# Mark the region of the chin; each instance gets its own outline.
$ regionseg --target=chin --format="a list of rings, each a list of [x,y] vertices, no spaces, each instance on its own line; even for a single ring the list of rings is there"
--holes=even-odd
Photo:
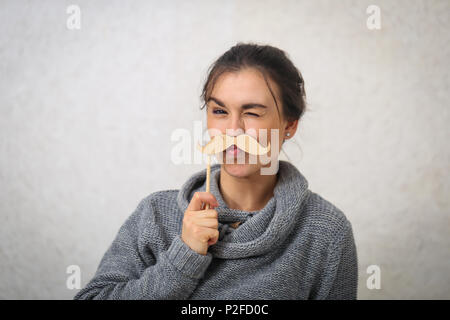
[[[259,166],[254,164],[225,164],[224,162],[223,166],[224,170],[231,176],[238,178],[242,178],[250,176],[254,174],[259,171]]]

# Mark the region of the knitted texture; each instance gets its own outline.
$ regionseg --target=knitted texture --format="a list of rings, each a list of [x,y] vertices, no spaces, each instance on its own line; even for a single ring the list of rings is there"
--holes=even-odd
[[[219,187],[221,167],[218,163],[211,167],[210,192],[218,199],[219,241],[208,248],[207,255],[197,254],[181,238],[182,222],[185,210],[196,191],[206,191],[206,170],[195,173],[184,183],[180,190],[167,190],[155,192],[144,198],[122,226],[113,242],[104,255],[94,276],[86,286],[77,293],[74,299],[289,299],[356,299],[358,269],[356,248],[351,225],[341,210],[317,194],[308,189],[308,182],[295,166],[280,159],[274,195],[262,210],[249,212],[228,208],[222,197]],[[235,229],[228,224],[241,220],[240,225]]]

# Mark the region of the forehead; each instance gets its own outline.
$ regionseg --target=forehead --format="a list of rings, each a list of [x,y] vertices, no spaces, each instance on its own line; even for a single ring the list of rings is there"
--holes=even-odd
[[[227,105],[238,105],[251,102],[263,104],[267,106],[272,106],[276,107],[275,102],[265,79],[261,72],[253,68],[248,68],[235,72],[225,72],[218,77],[211,93],[211,96],[218,98]],[[278,86],[268,77],[266,77],[271,89],[277,100],[279,104]]]

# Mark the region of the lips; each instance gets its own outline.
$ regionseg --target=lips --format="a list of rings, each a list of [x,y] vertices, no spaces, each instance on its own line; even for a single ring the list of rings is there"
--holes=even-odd
[[[239,149],[236,145],[232,145],[226,149],[226,153],[232,156],[236,156],[243,152],[243,150]]]

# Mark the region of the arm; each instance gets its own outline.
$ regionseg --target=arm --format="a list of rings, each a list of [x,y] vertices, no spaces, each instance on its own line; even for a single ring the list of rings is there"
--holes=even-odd
[[[212,254],[202,255],[197,253],[187,246],[178,234],[173,240],[167,251],[161,252],[156,260],[150,247],[144,240],[151,237],[150,232],[155,226],[151,218],[154,213],[148,197],[141,201],[137,208],[121,227],[115,239],[103,257],[93,279],[81,290],[77,293],[74,299],[149,299],[153,300],[172,299],[186,299],[190,296],[212,260]]]
[[[355,300],[357,296],[358,270],[357,253],[351,224],[347,220],[343,227],[336,237],[329,249],[327,267],[323,281],[323,285],[316,299],[339,300]]]

